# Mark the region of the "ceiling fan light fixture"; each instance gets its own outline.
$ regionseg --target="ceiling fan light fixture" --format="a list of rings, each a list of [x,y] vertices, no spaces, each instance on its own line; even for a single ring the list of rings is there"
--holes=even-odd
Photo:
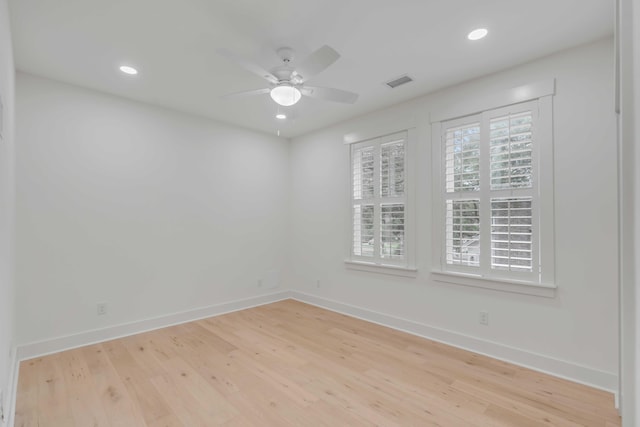
[[[287,84],[283,84],[273,88],[270,92],[271,98],[278,104],[282,106],[291,106],[297,103],[300,99],[302,95],[299,89],[293,86]]]

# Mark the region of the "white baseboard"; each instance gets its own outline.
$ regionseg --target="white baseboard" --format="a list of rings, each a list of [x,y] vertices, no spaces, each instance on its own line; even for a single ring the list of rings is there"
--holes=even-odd
[[[273,293],[232,301],[200,308],[114,326],[82,332],[75,334],[24,344],[17,346],[16,356],[19,361],[106,341],[136,334],[183,323],[263,305],[290,298],[290,291],[281,291]]]
[[[617,390],[618,379],[616,374],[602,371],[570,362],[539,354],[498,343],[489,341],[405,319],[336,301],[293,290],[291,294],[293,299],[306,303],[395,329],[476,353],[484,355],[572,381],[610,392],[615,394]]]

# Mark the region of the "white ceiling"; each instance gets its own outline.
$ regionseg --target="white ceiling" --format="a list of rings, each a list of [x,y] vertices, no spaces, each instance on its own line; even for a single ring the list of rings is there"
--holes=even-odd
[[[613,0],[216,0],[10,0],[16,66],[22,71],[271,133],[280,128],[283,136],[292,137],[463,81],[537,58],[567,48],[605,37],[613,32]],[[294,119],[283,122],[274,118],[278,107],[267,94],[244,99],[222,99],[222,94],[265,87],[265,81],[214,53],[217,48],[226,48],[253,60],[268,69],[280,63],[274,49],[283,46],[293,47],[300,60],[326,43],[343,55],[337,62],[309,82],[313,85],[339,88],[359,93],[361,98],[353,106],[305,98],[287,111]],[[416,80],[393,91],[382,83],[406,73]],[[466,40],[466,34],[476,27],[487,27],[491,33],[479,43]],[[135,77],[122,76],[117,67],[124,63],[138,67],[141,73]]]

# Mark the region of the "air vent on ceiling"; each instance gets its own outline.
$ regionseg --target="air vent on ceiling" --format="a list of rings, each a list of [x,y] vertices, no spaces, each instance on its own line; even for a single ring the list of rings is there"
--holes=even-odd
[[[406,75],[400,77],[385,83],[385,84],[391,88],[395,88],[397,87],[413,81],[414,80],[410,77]]]

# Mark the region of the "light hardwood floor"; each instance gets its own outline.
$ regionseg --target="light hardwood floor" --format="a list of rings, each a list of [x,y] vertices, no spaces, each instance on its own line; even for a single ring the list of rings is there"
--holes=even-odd
[[[176,426],[421,426],[588,426],[611,427],[620,425],[611,394],[291,300],[272,304],[25,361],[20,366],[15,427],[38,426],[146,426],[153,427]]]

